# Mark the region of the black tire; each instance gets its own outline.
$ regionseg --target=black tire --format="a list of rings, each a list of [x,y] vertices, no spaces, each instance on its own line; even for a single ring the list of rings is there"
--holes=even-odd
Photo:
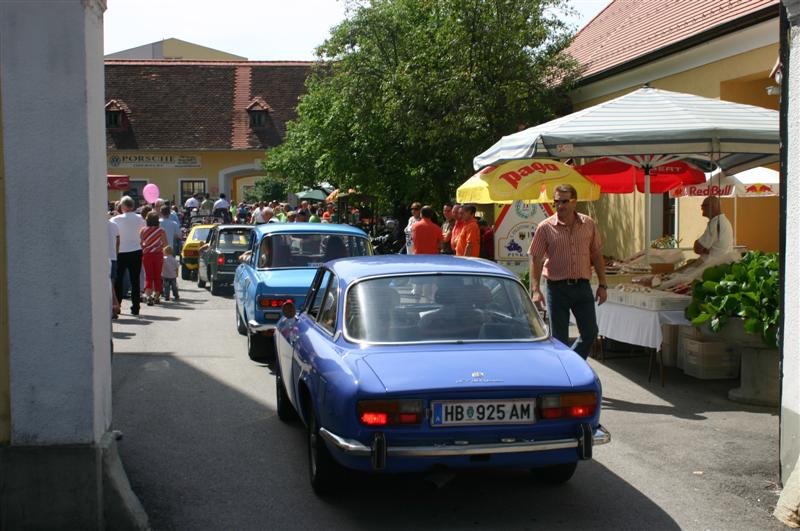
[[[332,494],[342,487],[344,476],[344,470],[332,457],[325,443],[319,435],[319,429],[312,406],[309,403],[307,436],[308,446],[309,478],[312,488],[317,495],[324,496]]]
[[[288,422],[296,420],[298,417],[294,408],[289,399],[282,377],[279,363],[276,363],[276,380],[275,384],[276,388],[276,403],[277,415],[280,420],[284,422]]]
[[[237,332],[241,335],[247,335],[247,329],[246,324],[242,318],[238,310],[238,307],[235,306],[236,320],[235,318]]]
[[[249,358],[253,361],[262,362],[266,360],[265,349],[265,338],[257,334],[254,334],[247,329],[247,349]]]
[[[184,280],[190,280],[192,275],[192,273],[184,264],[181,268],[181,278]]]
[[[536,468],[531,470],[532,475],[537,482],[552,485],[565,483],[570,480],[577,468],[577,460],[576,462],[566,463],[540,468]]]
[[[213,295],[218,295],[221,293],[221,289],[219,283],[215,281],[213,277],[209,276],[210,293]]]

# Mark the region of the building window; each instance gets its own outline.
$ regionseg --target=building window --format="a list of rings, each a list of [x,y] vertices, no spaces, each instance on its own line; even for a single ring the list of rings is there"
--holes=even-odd
[[[143,196],[143,188],[148,184],[148,180],[129,180],[129,188],[121,193],[121,197],[126,195],[131,197],[134,201],[137,206],[140,206],[146,203],[146,201]]]
[[[266,127],[267,123],[267,111],[263,110],[249,110],[250,124],[250,128],[262,128]]]
[[[120,129],[122,126],[122,111],[118,110],[107,110],[105,114],[106,118],[106,129]]]
[[[206,194],[206,182],[203,180],[181,180],[180,199],[180,203],[181,207],[185,203],[187,199],[197,193]]]

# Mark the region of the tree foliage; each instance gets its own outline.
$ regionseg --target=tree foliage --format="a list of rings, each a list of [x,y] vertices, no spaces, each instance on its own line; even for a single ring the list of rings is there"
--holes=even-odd
[[[244,200],[248,202],[278,200],[286,200],[288,189],[288,181],[286,177],[266,176],[257,179],[253,188],[245,191],[244,196]]]
[[[562,52],[570,39],[570,28],[561,20],[567,9],[563,0],[350,0],[347,19],[333,29],[330,38],[317,49],[319,62],[307,82],[308,91],[298,106],[298,119],[288,125],[284,144],[266,153],[265,169],[310,186],[323,181],[377,195],[387,203],[394,204],[418,200],[438,204],[455,195],[455,188],[472,174],[472,158],[506,134],[552,119],[566,107],[565,89],[575,80],[576,64]]]

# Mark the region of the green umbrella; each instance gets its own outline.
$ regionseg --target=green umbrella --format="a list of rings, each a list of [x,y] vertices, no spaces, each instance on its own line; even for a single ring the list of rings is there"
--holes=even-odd
[[[324,201],[328,194],[320,190],[308,190],[295,193],[295,196],[299,199],[313,200]]]

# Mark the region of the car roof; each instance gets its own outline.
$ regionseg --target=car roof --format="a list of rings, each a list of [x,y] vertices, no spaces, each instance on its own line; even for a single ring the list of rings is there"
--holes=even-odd
[[[403,275],[419,273],[435,273],[490,274],[501,275],[516,279],[516,275],[505,268],[491,261],[482,259],[457,257],[450,255],[378,255],[366,257],[357,257],[338,259],[327,264],[339,278],[348,283],[367,277],[385,275]]]
[[[349,225],[341,224],[320,223],[298,222],[292,223],[266,223],[255,226],[255,230],[258,235],[265,234],[298,233],[333,234],[342,234],[366,237],[367,235],[363,230]]]
[[[252,225],[244,224],[220,224],[215,226],[221,231],[228,229],[247,229],[251,230],[254,228]]]

